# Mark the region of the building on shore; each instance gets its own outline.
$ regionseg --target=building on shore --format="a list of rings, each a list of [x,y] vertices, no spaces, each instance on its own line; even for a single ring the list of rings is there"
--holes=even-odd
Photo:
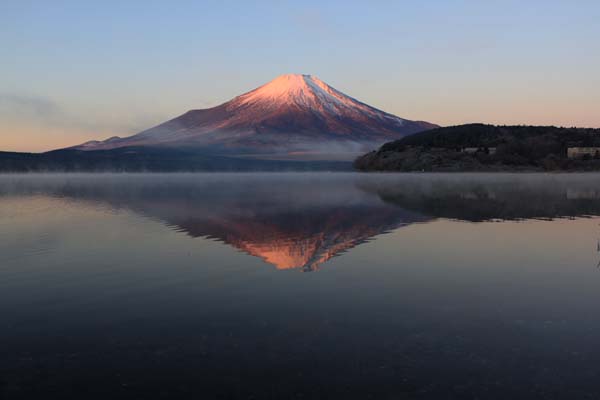
[[[481,152],[488,154],[493,155],[496,153],[496,147],[465,147],[461,149],[461,152],[472,154],[476,153]]]
[[[567,147],[567,158],[572,159],[577,159],[582,158],[586,156],[593,157],[600,157],[600,147]]]

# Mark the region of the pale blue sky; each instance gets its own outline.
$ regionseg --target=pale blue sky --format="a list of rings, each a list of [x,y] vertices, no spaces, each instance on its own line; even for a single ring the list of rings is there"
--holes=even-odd
[[[260,85],[285,72],[314,74],[338,89],[372,105],[405,118],[426,120],[444,125],[473,122],[571,125],[600,127],[600,1],[449,1],[305,1],[301,2],[269,1],[161,1],[0,1],[0,150],[43,150],[114,135],[128,135],[191,109],[213,106]]]

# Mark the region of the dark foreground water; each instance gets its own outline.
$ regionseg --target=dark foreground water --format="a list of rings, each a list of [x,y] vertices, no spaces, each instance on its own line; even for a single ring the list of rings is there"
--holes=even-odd
[[[370,175],[324,174],[252,174],[0,176],[0,398],[127,399],[170,398],[223,399],[600,399],[600,218],[600,175]]]

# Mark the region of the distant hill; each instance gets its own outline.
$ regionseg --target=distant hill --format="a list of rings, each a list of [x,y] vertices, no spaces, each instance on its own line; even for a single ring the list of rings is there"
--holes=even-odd
[[[311,171],[318,170],[335,171],[352,170],[351,162],[337,161],[294,161],[249,159],[210,155],[206,154],[194,149],[174,149],[135,147],[127,147],[108,150],[84,151],[72,149],[60,150],[39,154],[25,153],[0,152],[0,172],[146,172],[243,171]]]
[[[600,147],[600,129],[546,127],[542,126],[500,126],[480,124],[468,124],[450,127],[438,128],[415,134],[383,145],[377,150],[364,155],[355,160],[354,165],[356,169],[364,171],[502,171],[523,170],[532,171],[577,170],[600,170],[600,155],[585,155],[576,159],[567,157],[567,149],[577,147]]]

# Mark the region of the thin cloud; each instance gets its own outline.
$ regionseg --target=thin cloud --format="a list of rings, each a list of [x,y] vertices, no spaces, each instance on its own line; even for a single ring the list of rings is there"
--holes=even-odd
[[[7,93],[0,93],[0,119],[25,124],[32,124],[54,128],[62,128],[67,131],[105,132],[127,135],[135,133],[148,128],[165,119],[164,116],[150,115],[151,114],[129,116],[125,119],[103,118],[96,116],[91,117],[78,115],[68,111],[57,102],[49,98],[25,94]]]
[[[53,118],[61,114],[60,107],[54,102],[46,98],[23,95],[15,94],[4,94],[0,93],[0,115],[9,117],[16,116],[26,116],[44,118],[44,119]]]

